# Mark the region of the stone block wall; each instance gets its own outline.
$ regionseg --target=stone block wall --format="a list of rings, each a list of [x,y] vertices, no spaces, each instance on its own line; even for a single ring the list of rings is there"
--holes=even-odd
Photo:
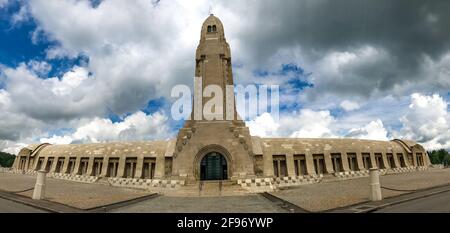
[[[403,167],[390,169],[388,172],[390,174],[404,173],[418,171],[423,171],[428,169],[429,168],[425,166],[421,166],[419,167]]]
[[[334,176],[339,178],[342,179],[348,179],[360,177],[364,177],[369,176],[369,172],[368,170],[364,170],[362,171],[356,171],[338,172],[334,173]],[[381,169],[380,172],[381,173],[382,173]]]
[[[51,173],[51,177],[55,178],[56,179],[61,179],[66,180],[79,182],[84,183],[95,183],[99,178],[95,176],[90,176],[76,175],[57,173]]]
[[[318,175],[309,175],[289,177],[262,178],[242,179],[238,179],[237,182],[238,185],[252,193],[269,192],[275,190],[279,188],[296,186],[310,184],[318,183],[324,180],[323,173]],[[369,176],[369,170],[364,170],[362,171],[357,171],[339,172],[335,173],[331,176],[343,180]],[[426,170],[429,168],[425,166],[419,167],[406,167],[390,169],[380,169],[380,175],[393,174],[397,174],[409,172],[420,171]],[[326,179],[331,179],[329,178],[324,178]]]
[[[264,192],[272,191],[282,187],[286,187],[302,185],[309,184],[318,183],[323,180],[323,174],[317,175],[308,175],[302,176],[286,177],[264,178],[240,179],[237,180],[237,184],[248,191],[253,193]]]
[[[11,168],[0,167],[0,172],[4,173],[9,172],[10,172]]]
[[[126,178],[108,178],[107,180],[109,184],[113,186],[130,188],[141,189],[146,189],[144,190],[155,188],[166,188],[173,189],[178,188],[185,185],[185,181],[183,180],[176,180],[154,179],[146,179]]]

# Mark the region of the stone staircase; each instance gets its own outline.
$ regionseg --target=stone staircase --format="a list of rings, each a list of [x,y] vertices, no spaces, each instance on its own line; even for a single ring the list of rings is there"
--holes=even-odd
[[[175,190],[171,190],[170,192],[164,192],[164,195],[171,196],[181,196],[202,197],[228,196],[232,196],[243,195],[248,194],[248,191],[244,189],[234,181],[196,181],[198,182],[189,183]]]

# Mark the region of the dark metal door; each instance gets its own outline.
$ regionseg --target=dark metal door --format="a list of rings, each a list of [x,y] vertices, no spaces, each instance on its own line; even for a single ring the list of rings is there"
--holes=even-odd
[[[201,162],[201,169],[200,167],[201,177],[200,175],[201,180],[223,180],[227,179],[227,164],[226,160],[223,155],[220,154],[215,152],[211,152],[204,156]]]

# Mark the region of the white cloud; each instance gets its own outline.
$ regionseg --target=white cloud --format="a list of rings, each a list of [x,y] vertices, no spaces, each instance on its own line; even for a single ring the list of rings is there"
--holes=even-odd
[[[44,76],[48,74],[51,71],[52,67],[50,64],[44,61],[40,61],[32,60],[27,63],[27,68],[34,73],[38,75]]]
[[[88,71],[84,68],[75,66],[72,70],[65,73],[59,82],[55,82],[52,88],[52,92],[57,96],[62,96],[69,95],[85,81],[88,77]]]
[[[17,155],[22,148],[28,145],[24,143],[18,143],[13,141],[7,140],[0,140],[0,151],[1,151],[12,154]]]
[[[97,98],[104,99],[98,102],[117,114],[132,112],[146,105],[149,100],[163,96],[170,97],[170,90],[174,84],[191,84],[194,73],[194,64],[186,61],[192,60],[200,33],[200,26],[207,15],[208,5],[203,1],[194,3],[183,1],[160,1],[155,8],[151,1],[143,0],[137,0],[130,4],[125,1],[118,0],[104,1],[94,9],[89,1],[58,1],[34,0],[29,3],[29,12],[38,22],[40,34],[59,43],[47,50],[49,58],[72,57],[77,54],[88,57],[89,61],[85,68],[93,74],[93,81],[88,85],[96,87]]]
[[[274,120],[270,114],[266,112],[255,118],[254,120],[248,121],[246,123],[249,128],[250,132],[252,136],[268,137],[272,137],[277,136],[278,130],[280,126],[279,123]]]
[[[340,106],[346,111],[351,111],[356,110],[360,108],[360,105],[356,102],[348,100],[345,100],[341,102]]]
[[[73,140],[72,139],[70,136],[60,136],[54,135],[50,138],[42,138],[40,139],[40,143],[48,143],[56,145],[61,144],[68,144],[72,143]]]
[[[264,137],[283,137],[306,138],[330,138],[343,137],[376,140],[390,140],[388,133],[380,119],[374,120],[360,127],[354,127],[355,123],[342,128],[341,126],[344,119],[333,117],[328,110],[316,111],[309,109],[302,109],[299,113],[285,114],[280,117],[280,122],[276,122],[268,113],[265,113],[255,119],[256,120],[246,122],[252,135]],[[354,128],[345,128],[353,125]]]
[[[389,52],[382,48],[369,45],[365,45],[346,50],[332,51],[324,54],[323,58],[311,62],[310,69],[315,71],[313,83],[315,88],[306,91],[305,93],[310,100],[320,99],[329,95],[340,97],[362,96],[367,98],[385,89],[386,82],[385,79],[389,81],[390,75],[389,70],[393,69],[394,64],[392,56]],[[364,77],[368,73],[374,76],[370,79]],[[383,66],[383,70],[378,68]]]
[[[24,114],[31,118],[43,121],[68,120],[83,117],[95,116],[104,113],[107,107],[105,104],[105,97],[101,91],[95,84],[95,78],[90,78],[87,76],[88,72],[83,68],[74,66],[72,70],[68,71],[61,79],[54,77],[43,79],[38,76],[36,72],[41,72],[44,70],[38,65],[27,65],[22,63],[16,68],[7,68],[3,70],[5,78],[6,89],[12,101],[10,111]]]
[[[0,0],[0,9],[4,7],[8,4],[9,0]]]
[[[423,56],[422,71],[421,75],[427,78],[424,80],[429,81],[428,79],[432,79],[434,81],[428,83],[434,85],[435,85],[446,90],[450,90],[450,52],[447,52],[438,59],[434,60],[428,56]]]
[[[186,62],[193,59],[200,34],[200,26],[207,15],[209,5],[202,0],[194,3],[183,1],[161,1],[156,8],[151,1],[139,0],[132,3],[114,0],[104,1],[94,9],[88,1],[47,1],[33,0],[24,2],[20,9],[11,19],[11,23],[23,21],[32,16],[38,26],[32,34],[33,42],[52,40],[56,42],[53,46],[47,49],[47,58],[74,58],[79,55],[88,58],[86,63],[71,67],[69,71],[57,77],[46,77],[52,68],[49,61],[24,61],[16,67],[0,66],[0,84],[2,88],[0,96],[0,140],[6,140],[35,143],[40,140],[61,143],[84,141],[133,140],[166,137],[172,133],[166,116],[160,113],[147,116],[138,110],[146,107],[149,100],[169,95],[172,85],[182,83],[191,84],[194,73],[194,63]],[[113,123],[105,116],[111,112],[121,116],[135,112],[120,123]],[[75,130],[73,135],[49,136],[48,132],[57,131],[62,128]],[[7,150],[10,144],[0,146],[0,150]],[[1,0],[1,5],[7,1]]]
[[[0,89],[0,110],[5,110],[10,107],[11,103],[11,101],[10,96],[8,92],[2,89]]]
[[[0,89],[0,140],[12,141],[16,141],[26,137],[40,131],[39,128],[44,125],[39,121],[31,118],[22,113],[13,111],[14,103],[11,95],[7,91]],[[0,150],[3,148],[0,144]],[[11,145],[10,141],[7,145]]]
[[[299,115],[295,117],[283,122],[284,123],[289,123],[285,126],[289,127],[289,126],[296,130],[289,136],[291,137],[317,138],[336,137],[330,130],[330,125],[336,120],[331,115],[329,111],[315,111],[308,109],[302,109]]]
[[[448,110],[448,103],[440,96],[436,94],[428,96],[419,93],[411,94],[411,102],[407,113],[399,120],[402,122],[403,126],[400,132],[396,132],[396,134],[405,138],[412,139],[424,144],[424,146],[428,149],[450,148],[450,114]]]
[[[290,114],[281,114],[279,122],[275,121],[269,113],[265,113],[261,115],[254,120],[246,122],[252,135],[264,137],[292,137],[315,138],[337,137],[331,129],[332,124],[336,121],[329,111],[316,111],[309,109],[303,109],[299,112],[294,112]]]
[[[62,135],[64,136],[53,135],[49,138],[43,138],[39,141],[55,144],[66,144],[84,142],[91,142],[95,143],[99,142],[122,141],[153,139],[165,139],[174,135],[168,123],[168,117],[161,112],[157,112],[148,116],[143,112],[139,111],[127,117],[121,122],[113,122],[109,119],[101,118],[95,118],[90,122],[79,127],[70,135]]]
[[[375,120],[377,121],[372,121],[366,125],[362,127],[358,128],[351,128],[346,136],[347,137],[362,139],[377,140],[381,140],[385,141],[389,139],[387,135],[388,133],[380,119]]]
[[[28,20],[29,18],[29,12],[27,7],[29,6],[25,5],[22,5],[19,11],[13,15],[11,20],[12,24],[17,24]]]

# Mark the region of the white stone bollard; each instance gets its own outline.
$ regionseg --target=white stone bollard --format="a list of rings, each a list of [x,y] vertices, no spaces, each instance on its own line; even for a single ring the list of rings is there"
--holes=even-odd
[[[377,168],[370,168],[369,172],[370,180],[370,197],[369,197],[371,201],[378,201],[382,200],[381,188],[380,184],[379,175],[379,169]]]
[[[44,199],[45,195],[45,188],[46,176],[47,172],[44,170],[39,170],[37,173],[37,177],[32,198],[33,199],[37,200]]]

